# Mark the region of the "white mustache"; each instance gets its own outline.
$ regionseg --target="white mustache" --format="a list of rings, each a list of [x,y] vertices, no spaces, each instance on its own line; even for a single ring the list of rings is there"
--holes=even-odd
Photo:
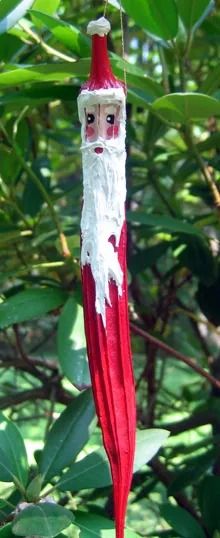
[[[96,141],[90,142],[84,142],[81,146],[81,148],[80,148],[82,152],[87,151],[91,151],[95,150],[95,148],[99,147],[106,151],[110,153],[114,152],[115,153],[121,153],[125,151],[125,144],[120,141],[120,139],[114,139],[114,144],[111,139],[108,141],[100,137],[95,140]]]

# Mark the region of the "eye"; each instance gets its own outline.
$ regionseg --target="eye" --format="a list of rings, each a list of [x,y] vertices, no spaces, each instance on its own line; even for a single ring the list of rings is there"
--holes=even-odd
[[[113,114],[108,114],[106,118],[107,123],[108,123],[112,125],[114,125],[115,119],[115,115]]]
[[[87,124],[89,125],[93,123],[94,123],[95,119],[95,118],[94,114],[90,113],[91,114],[87,114]]]

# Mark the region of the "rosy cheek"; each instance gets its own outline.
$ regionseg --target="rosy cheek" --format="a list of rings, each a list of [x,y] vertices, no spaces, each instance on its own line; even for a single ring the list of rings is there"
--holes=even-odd
[[[111,126],[107,128],[107,136],[109,137],[113,137],[114,127],[115,126]]]
[[[107,132],[107,136],[112,138],[113,137],[118,137],[119,129],[119,127],[115,125],[111,125],[113,126],[108,127]]]
[[[94,128],[90,126],[86,126],[86,137],[89,138],[93,137],[95,132]]]

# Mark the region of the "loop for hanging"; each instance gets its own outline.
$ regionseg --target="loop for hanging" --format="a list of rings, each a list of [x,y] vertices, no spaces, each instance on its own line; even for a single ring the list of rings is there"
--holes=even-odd
[[[106,17],[106,15],[108,4],[108,0],[104,0],[105,2],[103,14],[104,17]]]
[[[125,61],[125,51],[124,34],[123,20],[122,5],[121,0],[120,1],[120,18],[121,34],[121,38],[122,56],[124,63]],[[127,90],[127,82],[126,69],[125,64],[123,68],[124,76],[124,81],[125,87]]]
[[[125,49],[124,36],[123,17],[122,8],[122,4],[121,0],[119,0],[120,8],[119,7],[120,15],[120,20],[121,38],[121,42],[122,56],[124,63],[125,61]],[[109,0],[104,0],[105,4],[104,5],[103,16],[106,17],[107,9]],[[125,88],[127,88],[127,83],[126,68],[124,65],[123,69],[124,75],[124,80]]]

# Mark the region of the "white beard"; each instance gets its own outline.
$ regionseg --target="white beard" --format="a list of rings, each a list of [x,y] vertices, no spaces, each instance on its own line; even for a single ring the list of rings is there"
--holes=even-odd
[[[101,315],[104,327],[106,326],[105,300],[110,306],[109,282],[112,278],[118,289],[118,295],[122,294],[123,273],[118,259],[118,255],[109,239],[115,237],[115,247],[118,247],[120,239],[122,227],[125,219],[125,206],[126,190],[125,167],[126,152],[123,143],[120,138],[113,141],[108,141],[99,139],[92,143],[84,143],[82,147],[83,161],[83,183],[84,187],[83,196],[83,206],[81,222],[82,245],[81,252],[81,262],[82,266],[88,264],[90,265],[95,284],[95,304],[96,312]],[[97,155],[94,150],[95,147],[103,147],[103,153]]]

